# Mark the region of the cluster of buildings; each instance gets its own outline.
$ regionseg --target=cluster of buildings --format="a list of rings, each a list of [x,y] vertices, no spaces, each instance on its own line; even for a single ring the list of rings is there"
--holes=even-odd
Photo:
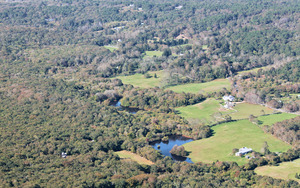
[[[229,95],[230,96],[226,95],[222,97],[224,98],[223,99],[225,102],[224,108],[228,109],[234,106],[234,103],[233,102],[235,98],[233,96]]]

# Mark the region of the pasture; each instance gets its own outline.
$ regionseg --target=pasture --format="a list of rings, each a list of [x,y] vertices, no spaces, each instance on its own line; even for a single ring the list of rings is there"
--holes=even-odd
[[[196,94],[199,93],[211,93],[216,91],[220,91],[223,88],[229,89],[231,86],[229,80],[225,79],[217,79],[212,81],[203,83],[193,83],[181,85],[173,86],[166,88],[169,90],[173,90],[174,92],[183,93],[181,92],[189,93],[187,92]]]
[[[139,164],[143,164],[150,165],[154,164],[153,162],[142,157],[134,153],[124,150],[122,151],[115,152],[115,154],[117,154],[120,158],[125,159],[130,159],[139,163]]]
[[[232,154],[232,149],[237,148],[246,147],[251,148],[259,153],[265,141],[268,143],[270,151],[275,152],[284,152],[291,148],[290,145],[274,137],[270,134],[265,133],[257,126],[247,120],[238,121],[220,124],[213,127],[214,135],[210,138],[199,140],[184,144],[185,149],[190,152],[189,156],[193,162],[200,162],[211,163],[217,160],[222,161],[234,161],[241,165],[247,163],[247,159],[243,157],[237,157]]]
[[[273,113],[273,109],[265,107],[265,106],[243,102],[244,103],[240,103],[236,104],[233,108],[236,112],[230,114],[232,118],[237,120],[238,119],[242,119],[249,118],[249,117],[251,114],[255,116],[259,116],[267,114],[271,114]]]
[[[204,101],[204,102],[193,105],[182,107],[176,108],[176,109],[179,113],[179,115],[189,120],[190,119],[197,119],[205,123],[206,124],[210,124],[215,123],[219,121],[223,121],[225,115],[229,115],[231,116],[233,120],[235,120],[248,119],[251,114],[255,116],[259,116],[273,113],[273,110],[263,106],[246,103],[239,103],[231,109],[226,109],[219,103],[223,103],[223,101],[216,100],[216,99],[211,98]],[[269,119],[267,118],[263,118],[262,121],[264,120],[265,121]],[[286,115],[287,118],[291,115]],[[295,116],[290,116],[293,117]],[[283,118],[285,117],[280,117]]]
[[[288,113],[282,113],[278,114],[274,114],[266,116],[262,116],[258,117],[258,119],[260,122],[260,123],[262,126],[267,125],[271,125],[277,122],[283,121],[284,120],[291,119],[297,117],[297,115]]]
[[[218,119],[213,117],[213,114],[220,112],[220,110],[219,110],[221,106],[218,101],[212,98],[209,99],[206,99],[204,102],[193,105],[188,105],[190,106],[176,108],[176,110],[178,110],[180,116],[181,116],[189,120],[190,119],[197,119],[202,121],[203,123],[208,124],[214,123],[219,120],[220,121],[224,119]],[[230,109],[229,111],[225,111],[221,113],[221,115],[230,114],[228,113],[232,112]]]
[[[290,162],[284,162],[282,163],[278,166],[265,166],[259,167],[255,169],[255,172],[260,175],[270,176],[274,178],[285,179],[283,180],[291,179],[299,182],[300,184],[300,180],[295,178],[295,174],[298,173],[299,175],[300,171],[300,159],[295,160]]]
[[[161,84],[162,79],[164,75],[164,72],[162,71],[153,71],[147,73],[152,77],[150,78],[144,78],[146,77],[142,74],[136,74],[128,76],[119,76],[115,78],[120,79],[121,79],[124,84],[130,84],[134,86],[135,87],[148,88],[155,87],[157,86],[158,88]],[[154,77],[155,73],[157,76],[157,78]]]

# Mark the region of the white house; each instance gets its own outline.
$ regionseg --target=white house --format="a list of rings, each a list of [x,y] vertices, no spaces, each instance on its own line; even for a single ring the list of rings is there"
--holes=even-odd
[[[235,98],[233,96],[229,95],[230,96],[226,95],[224,97],[223,95],[223,100],[226,101],[230,101],[230,102],[234,101]]]
[[[239,152],[236,152],[235,154],[235,156],[239,156],[244,155],[248,153],[254,151],[250,148],[245,147],[241,148],[240,147]]]
[[[226,108],[227,109],[232,107],[233,106],[235,105],[231,102],[234,101],[235,98],[233,96],[229,95],[230,96],[226,95],[222,97],[224,98],[223,99],[225,102],[224,108]]]

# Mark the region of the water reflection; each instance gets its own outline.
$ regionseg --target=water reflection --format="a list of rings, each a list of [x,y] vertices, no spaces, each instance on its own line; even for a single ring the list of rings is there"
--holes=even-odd
[[[174,155],[173,156],[170,152],[174,145],[178,145],[179,146],[192,141],[194,140],[192,139],[181,136],[169,136],[169,140],[167,142],[159,141],[150,143],[151,146],[155,148],[153,149],[160,150],[162,154],[166,156],[170,156],[173,160],[180,161],[185,161],[191,163],[193,163],[191,159],[187,157],[183,157]],[[159,148],[157,147],[160,146]]]
[[[118,101],[113,102],[112,101],[111,106],[117,107],[119,110],[124,111],[124,110],[132,114],[136,114],[140,109],[136,108],[126,107],[122,106],[120,100]]]

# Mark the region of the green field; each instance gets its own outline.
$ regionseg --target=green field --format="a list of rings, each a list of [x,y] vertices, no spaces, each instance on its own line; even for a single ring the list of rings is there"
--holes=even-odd
[[[224,101],[220,101],[211,98],[204,101],[204,102],[189,106],[176,108],[176,110],[178,110],[180,116],[181,116],[187,119],[198,119],[202,121],[207,124],[215,123],[215,122],[225,120],[221,117],[227,115],[229,115],[235,120],[245,119],[249,118],[250,115],[259,116],[266,114],[270,114],[273,113],[273,110],[263,106],[246,103],[239,103],[234,106],[233,109],[224,109],[219,103]],[[285,115],[288,117],[295,117],[292,115]],[[265,120],[268,119],[267,117]]]
[[[249,69],[251,70],[240,71],[237,73],[238,75],[251,72],[256,72],[254,73],[258,72],[259,69],[263,69],[263,70],[267,67],[258,67],[260,68]]]
[[[278,114],[274,114],[266,116],[262,116],[258,117],[258,120],[261,121],[261,125],[271,125],[277,122],[283,121],[284,120],[294,118],[298,116],[298,115],[286,113],[282,113]]]
[[[268,143],[270,151],[275,152],[282,152],[286,151],[292,147],[284,142],[274,137],[270,134],[265,133],[257,126],[247,120],[242,120],[234,122],[225,123],[212,127],[215,133],[212,137],[206,139],[198,140],[183,145],[188,152],[192,152],[189,155],[193,162],[200,162],[211,163],[217,160],[222,161],[234,161],[241,165],[247,162],[246,158],[237,157],[231,154],[233,148],[249,147],[256,151],[260,151],[262,146],[265,141]]]
[[[124,84],[131,84],[135,87],[147,88],[159,86],[161,85],[161,82],[164,75],[164,72],[162,71],[151,71],[153,72],[148,72],[151,77],[152,78],[144,78],[146,77],[142,74],[136,74],[128,76],[119,76],[115,78],[120,79],[121,79]],[[154,75],[156,72],[157,78],[154,77]]]
[[[297,159],[297,160],[290,162],[286,162],[282,163],[278,166],[265,166],[259,167],[255,169],[255,172],[260,175],[270,176],[274,178],[285,179],[283,180],[291,179],[299,182],[300,184],[300,180],[295,178],[295,174],[298,173],[299,175],[300,171],[300,159]]]
[[[216,119],[212,117],[213,114],[217,112],[221,112],[218,110],[222,107],[221,106],[217,100],[210,98],[211,99],[206,99],[204,102],[189,106],[176,108],[176,110],[178,110],[180,116],[181,116],[187,119],[198,119],[202,121],[206,124],[210,124],[215,122],[215,120],[221,121],[223,119]],[[225,111],[221,113],[222,115],[227,114],[232,112],[230,109],[229,111]]]
[[[115,50],[119,49],[118,48],[117,46],[104,46],[104,47],[112,52]]]
[[[238,103],[240,104],[235,104],[237,105],[232,108],[238,112],[235,112],[231,114],[230,114],[233,119],[242,119],[249,118],[249,117],[251,114],[255,116],[260,116],[265,114],[269,114],[273,113],[273,109],[268,108],[261,105],[252,104],[248,103]]]
[[[201,83],[195,83],[180,85],[169,87],[167,89],[175,91],[173,92],[183,93],[181,92],[190,93],[194,93],[196,94],[202,92],[206,93],[210,93],[221,90],[223,88],[227,88],[228,90],[231,86],[230,82],[226,79],[218,79],[209,82]]]
[[[155,56],[160,57],[162,56],[163,52],[159,51],[146,51],[146,56],[150,56],[151,57]]]
[[[202,45],[202,49],[205,50],[209,49],[208,48],[208,45]]]
[[[117,154],[120,158],[125,159],[130,159],[135,161],[139,163],[139,164],[143,164],[150,165],[154,164],[153,162],[142,157],[134,153],[124,150],[123,151],[115,152],[115,154]]]

